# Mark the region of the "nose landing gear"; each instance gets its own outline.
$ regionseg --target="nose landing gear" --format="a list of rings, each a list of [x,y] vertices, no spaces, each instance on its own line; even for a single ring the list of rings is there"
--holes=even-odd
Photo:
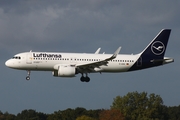
[[[30,72],[31,71],[27,70],[28,76],[27,74],[26,80],[30,80]]]

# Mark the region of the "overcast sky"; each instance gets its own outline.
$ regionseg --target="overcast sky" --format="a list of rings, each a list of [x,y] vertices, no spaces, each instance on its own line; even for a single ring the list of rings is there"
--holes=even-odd
[[[0,65],[1,69],[0,84],[0,110],[3,112],[7,111],[16,114],[25,109],[33,109],[40,112],[51,113],[58,110],[63,110],[70,108],[83,107],[87,109],[108,109],[112,103],[114,98],[119,95],[123,96],[130,92],[136,91],[141,92],[154,93],[161,96],[166,106],[176,106],[180,105],[180,76],[179,72],[180,64],[180,42],[179,38],[180,30],[180,2],[176,0],[172,1],[166,0],[161,1],[153,0],[125,0],[72,0],[74,1],[66,0],[15,0],[17,1],[0,0]],[[79,80],[81,74],[74,78],[67,78],[53,77],[51,72],[32,72],[30,81],[25,80],[27,72],[7,68],[4,64],[6,60],[10,58],[15,54],[32,50],[39,51],[74,52],[91,53],[95,52],[97,48],[102,47],[101,52],[112,53],[120,46],[122,46],[121,54],[125,54],[138,53],[142,51],[157,34],[162,28],[168,28],[172,30],[167,50],[165,55],[175,59],[175,62],[167,65],[135,72],[110,74],[111,73],[93,74],[89,74],[91,81],[88,83],[83,83]]]

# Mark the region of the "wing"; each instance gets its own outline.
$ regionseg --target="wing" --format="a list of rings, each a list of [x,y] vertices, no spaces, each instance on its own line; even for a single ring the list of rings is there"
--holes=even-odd
[[[114,53],[111,57],[105,59],[100,61],[90,63],[78,64],[77,63],[76,67],[80,73],[88,73],[92,72],[99,71],[101,70],[100,66],[105,65],[105,67],[108,63],[108,61],[115,59],[119,53],[121,49],[121,47],[119,47]]]

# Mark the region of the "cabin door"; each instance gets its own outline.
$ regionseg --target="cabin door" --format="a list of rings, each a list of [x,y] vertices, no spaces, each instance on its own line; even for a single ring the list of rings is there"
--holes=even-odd
[[[26,64],[32,64],[32,58],[33,60],[32,55],[32,53],[30,51],[28,54],[27,52],[26,59]]]

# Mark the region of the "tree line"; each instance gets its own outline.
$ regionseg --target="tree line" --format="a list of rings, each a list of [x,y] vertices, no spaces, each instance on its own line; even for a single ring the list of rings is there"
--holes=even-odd
[[[140,93],[136,92],[129,92],[127,95],[123,96],[118,96],[114,99],[110,109],[85,110],[87,109],[80,107],[78,107],[74,109],[69,108],[65,110],[60,110],[55,112],[51,114],[46,114],[41,112],[37,112],[36,110],[31,109],[22,111],[16,115],[6,112],[4,113],[0,111],[0,120],[180,120],[180,105],[178,106],[165,106],[162,99],[159,95],[151,94],[148,95],[145,91]]]

